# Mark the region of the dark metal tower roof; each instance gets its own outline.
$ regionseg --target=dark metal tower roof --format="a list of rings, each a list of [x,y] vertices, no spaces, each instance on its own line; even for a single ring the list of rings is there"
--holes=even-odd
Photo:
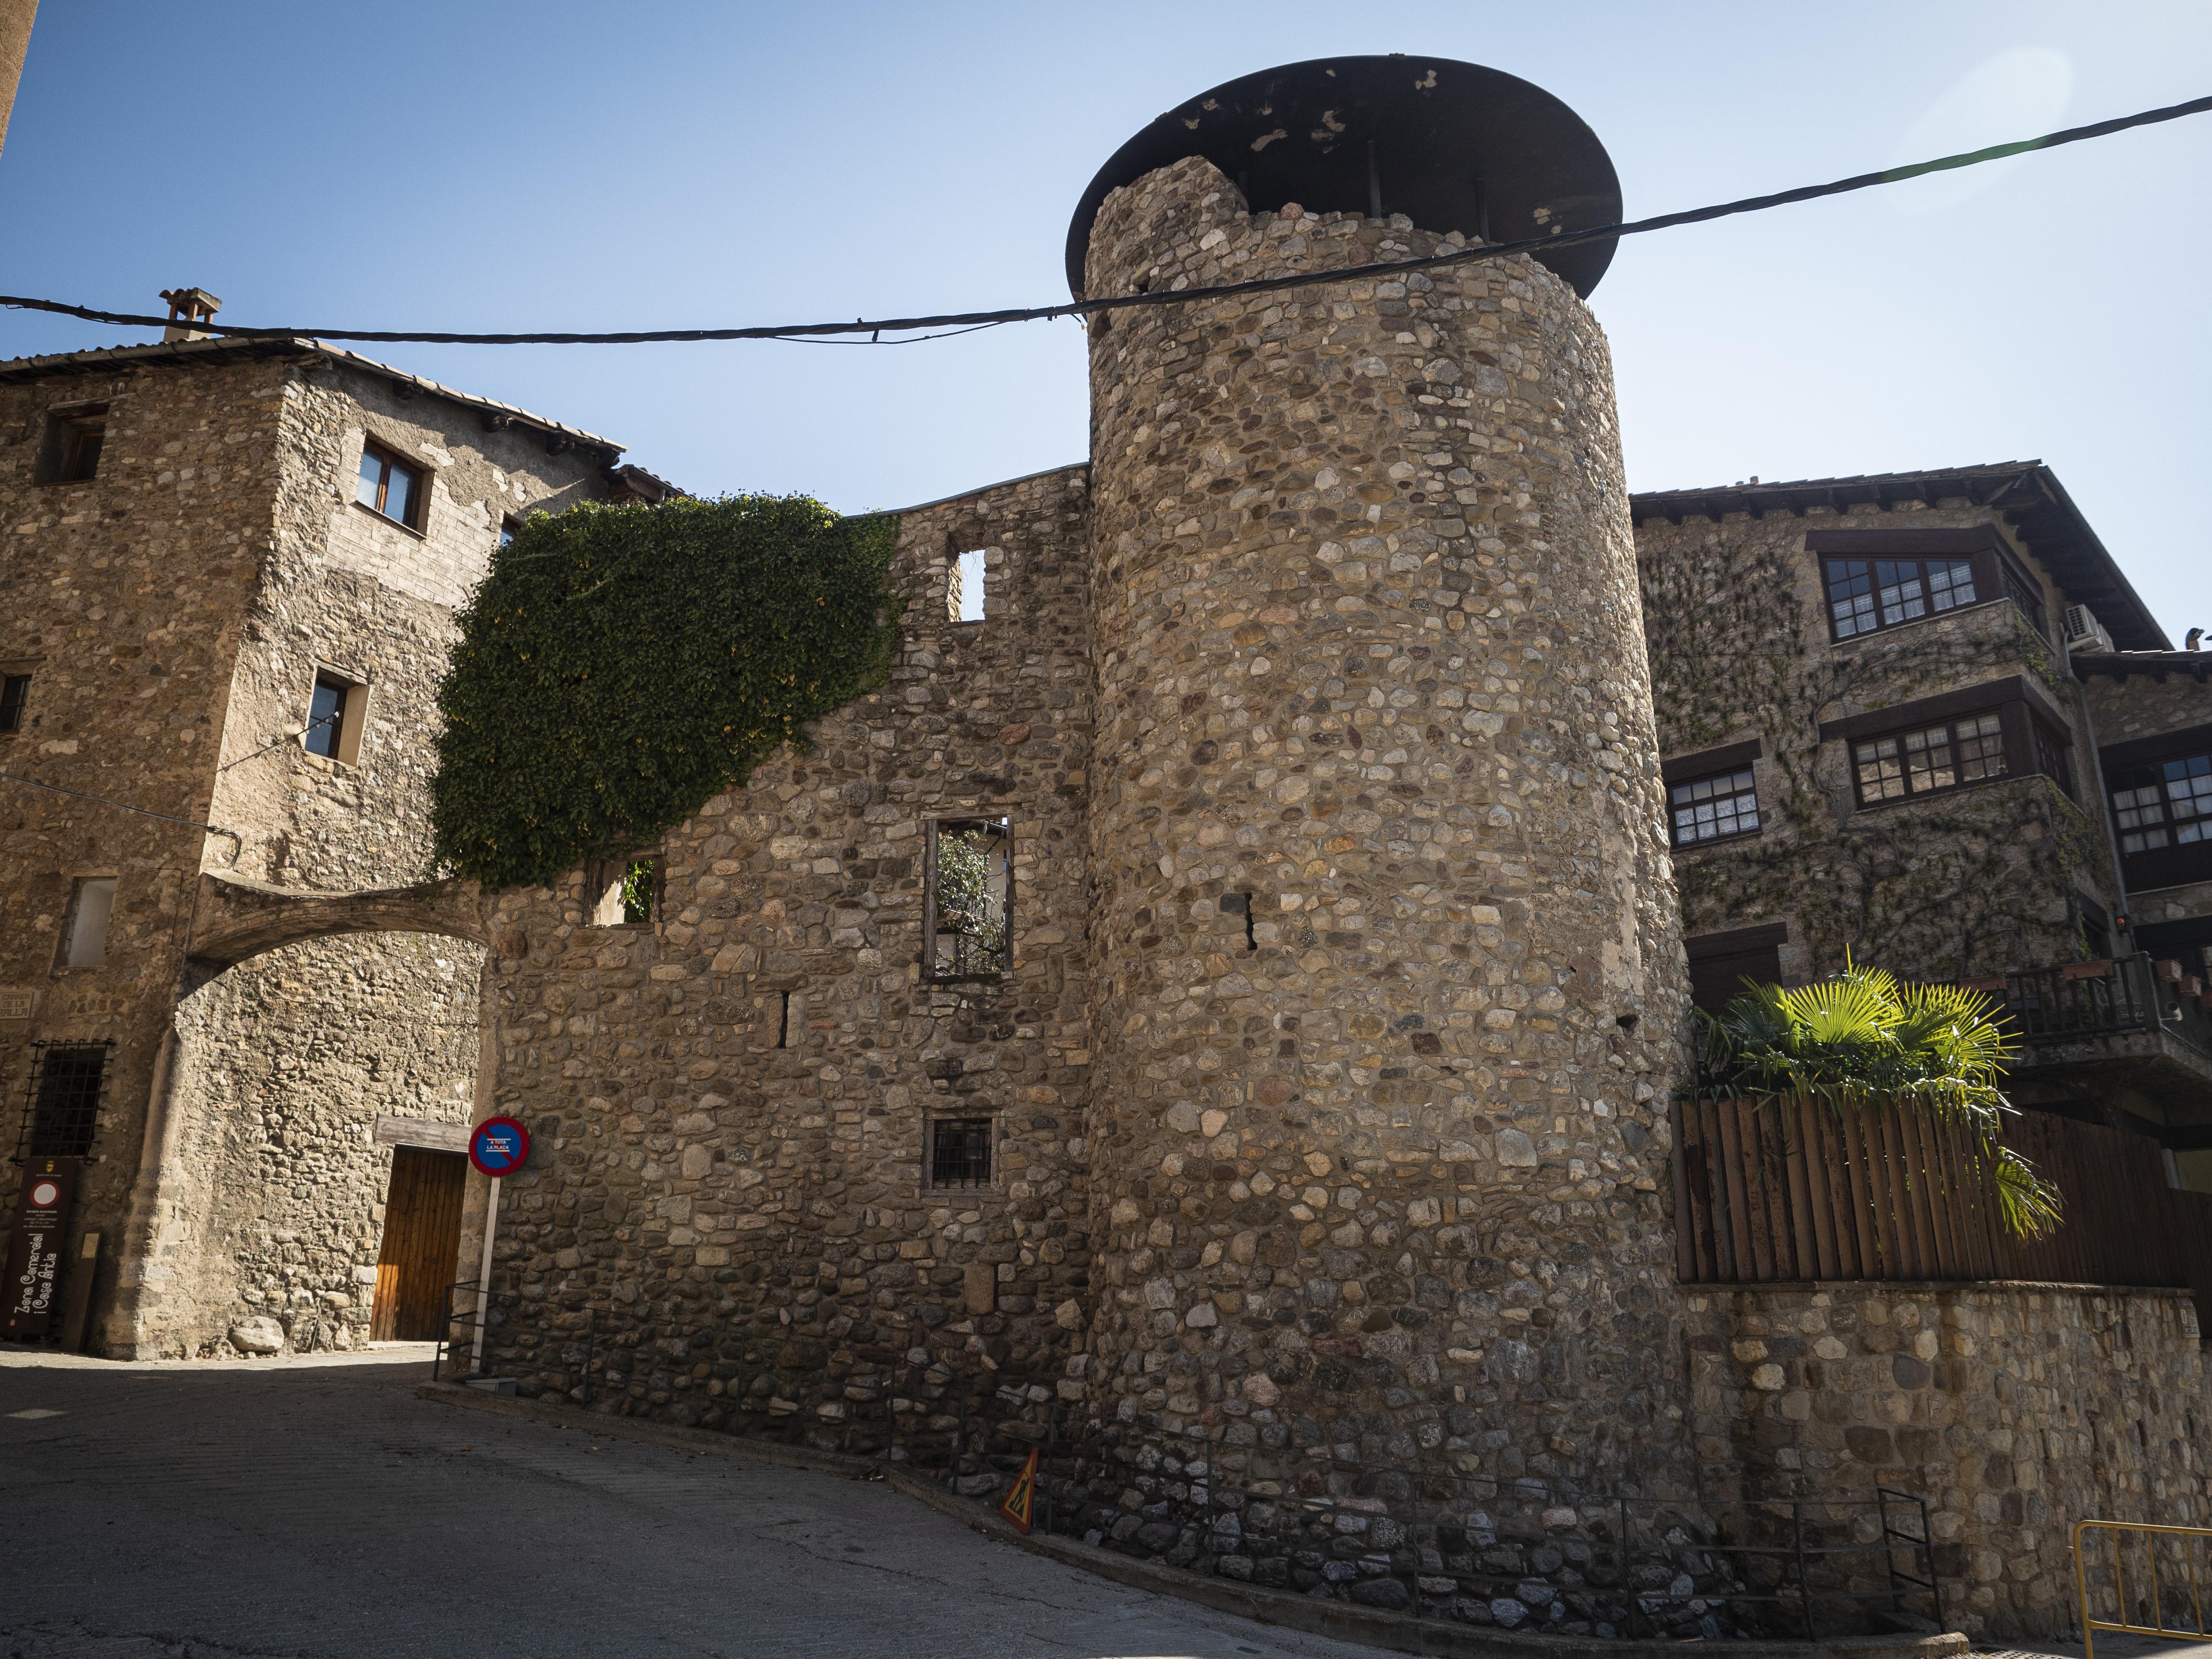
[[[1068,282],[1079,297],[1091,225],[1107,193],[1188,155],[1203,155],[1237,185],[1255,210],[1296,202],[1310,212],[1370,212],[1377,188],[1384,213],[1404,213],[1423,229],[1502,242],[1620,222],[1620,184],[1607,152],[1589,128],[1561,101],[1532,84],[1498,70],[1449,59],[1391,55],[1318,59],[1267,70],[1224,83],[1160,116],[1120,149],[1094,177],[1075,211],[1066,246]],[[1534,255],[1586,298],[1608,266],[1615,246],[1610,240]]]

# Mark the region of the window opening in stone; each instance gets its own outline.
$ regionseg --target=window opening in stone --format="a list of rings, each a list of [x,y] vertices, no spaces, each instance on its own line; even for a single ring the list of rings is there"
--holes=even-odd
[[[986,619],[986,557],[983,550],[957,551],[948,562],[947,611],[949,620],[954,623],[976,623]]]
[[[17,1148],[17,1158],[84,1157],[89,1152],[96,1133],[98,1111],[110,1043],[65,1045],[37,1044],[25,1114]]]
[[[419,529],[422,471],[373,443],[364,447],[356,487],[356,502],[383,516],[410,529]]]
[[[1244,937],[1244,948],[1249,951],[1256,950],[1252,901],[1253,896],[1249,891],[1224,894],[1219,907],[1224,913],[1242,917]]]
[[[79,878],[74,884],[63,933],[59,966],[64,968],[99,968],[105,965],[106,945],[117,884],[115,877]]]
[[[1748,766],[1734,770],[1671,786],[1669,792],[1671,835],[1674,845],[1681,848],[1758,832],[1760,827],[1753,772]]]
[[[38,480],[45,483],[89,481],[96,477],[103,446],[107,410],[106,405],[91,405],[50,414],[46,441],[40,457]]]
[[[32,678],[27,673],[0,677],[0,732],[15,732],[22,729],[28,692]]]
[[[790,1047],[789,1040],[792,1006],[792,993],[786,991],[781,993],[778,1029],[775,1047],[784,1048]]]
[[[996,975],[1011,967],[1011,822],[1002,818],[930,823],[927,854],[924,957],[927,971],[934,978]]]
[[[318,671],[312,690],[308,721],[301,734],[302,744],[309,752],[347,764],[357,764],[362,731],[364,725],[368,688],[328,671]]]
[[[511,516],[502,519],[498,535],[498,546],[503,549],[512,544],[520,528],[520,521]]]
[[[664,884],[661,858],[655,854],[622,860],[598,860],[589,868],[589,896],[592,901],[590,925],[605,927],[647,926],[656,921],[661,906]]]
[[[988,1186],[992,1182],[993,1121],[989,1118],[933,1119],[928,1123],[930,1146],[928,1151],[929,1185],[934,1188],[971,1188]]]

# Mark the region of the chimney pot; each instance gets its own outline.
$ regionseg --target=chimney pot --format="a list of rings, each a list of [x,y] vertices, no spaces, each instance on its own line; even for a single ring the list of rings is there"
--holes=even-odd
[[[164,343],[212,337],[207,331],[191,325],[210,320],[222,307],[222,300],[199,288],[180,288],[161,292],[160,297],[168,304],[170,322],[163,335]]]

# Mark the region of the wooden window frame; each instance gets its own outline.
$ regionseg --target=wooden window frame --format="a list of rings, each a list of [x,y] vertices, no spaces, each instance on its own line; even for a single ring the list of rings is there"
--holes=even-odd
[[[1895,629],[2009,600],[2040,637],[2050,638],[2042,586],[1992,526],[1956,530],[1833,530],[1808,532],[1805,546],[1819,561],[1823,609],[1830,641],[1841,646]],[[1879,574],[1870,569],[1868,578],[1876,609],[1870,623],[1847,635],[1840,631],[1836,609],[1836,579],[1831,562],[1840,560],[1918,568],[1921,612],[1889,621],[1881,613]],[[1937,608],[1929,566],[1966,564],[1974,592],[1972,598]]]
[[[926,1118],[922,1153],[922,1188],[931,1193],[985,1192],[996,1190],[1000,1182],[999,1118],[995,1113],[957,1113],[947,1111],[932,1114]],[[981,1179],[939,1179],[939,1136],[942,1127],[981,1126],[987,1171]]]
[[[301,746],[309,753],[348,767],[357,767],[369,696],[369,686],[338,671],[318,665],[311,683],[308,723],[301,730]],[[314,747],[317,723],[313,712],[313,693],[326,688],[341,693],[335,720],[331,720],[331,742],[328,750]]]
[[[34,471],[34,480],[38,484],[62,486],[96,482],[103,453],[111,404],[100,401],[56,409],[47,412],[46,430]],[[83,447],[88,439],[99,441],[88,467],[82,463]]]
[[[2130,892],[2147,891],[2212,879],[2212,820],[2199,815],[2185,821],[2173,817],[2173,797],[2164,773],[2167,767],[2212,757],[2212,725],[2204,725],[2108,748],[2099,757],[2104,776],[2111,829]],[[2149,772],[2159,792],[2160,819],[2155,828],[2168,834],[2166,845],[2127,851],[2125,837],[2153,826],[2125,824],[2123,814],[2136,808],[2122,806],[2120,797],[2145,786],[2130,775]],[[2185,842],[2178,839],[2180,828],[2202,826],[2202,839]]]
[[[374,457],[384,465],[376,487],[374,503],[363,501],[360,497],[361,466],[357,463],[355,473],[353,503],[383,520],[418,536],[423,535],[432,471],[399,453],[395,448],[368,437],[362,445],[362,462]],[[395,468],[410,474],[415,483],[410,496],[407,517],[395,516],[386,510],[392,471]]]
[[[1966,789],[2044,775],[2075,799],[2070,727],[2028,677],[2020,676],[1821,724],[1821,740],[1843,739],[1857,810],[1884,810]],[[1869,799],[1860,769],[1859,745],[1945,727],[1955,757],[1958,725],[1993,716],[2000,722],[2002,770],[1994,775],[1916,790]],[[2057,775],[2045,770],[2045,760],[2056,760],[2065,770]]]
[[[921,968],[923,979],[932,982],[1000,980],[1010,975],[1013,969],[1016,910],[1015,853],[1012,814],[1002,810],[929,819],[925,827]],[[986,825],[1000,826],[1005,844],[1004,941],[999,955],[1001,966],[993,969],[940,971],[938,960],[938,900],[939,841],[945,832]]]

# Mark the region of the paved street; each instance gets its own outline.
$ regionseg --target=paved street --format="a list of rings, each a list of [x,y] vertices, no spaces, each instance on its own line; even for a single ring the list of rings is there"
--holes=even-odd
[[[1372,1650],[1273,1629],[1112,1583],[981,1537],[880,1485],[605,1437],[418,1401],[411,1389],[428,1375],[423,1351],[246,1364],[111,1365],[0,1352],[0,1659],[138,1659],[278,1656],[867,1656],[871,1658],[1178,1656],[1380,1659]]]

